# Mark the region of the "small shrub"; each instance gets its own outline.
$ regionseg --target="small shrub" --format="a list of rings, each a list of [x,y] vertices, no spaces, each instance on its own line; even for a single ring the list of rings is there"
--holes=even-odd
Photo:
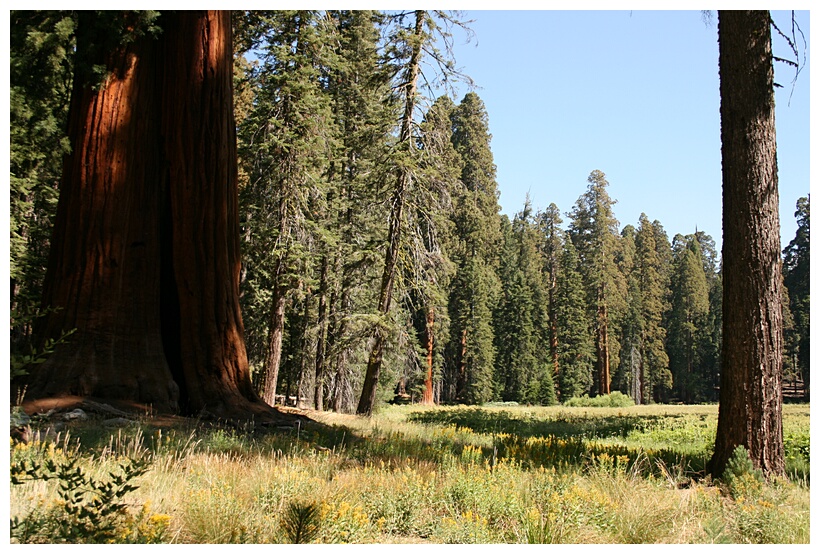
[[[357,543],[372,542],[372,527],[369,516],[361,505],[349,503],[345,500],[337,501],[332,499],[321,502],[319,516],[322,524],[318,542],[325,544],[336,543]]]
[[[764,487],[757,497],[739,497],[732,508],[730,522],[734,533],[733,542],[739,543],[764,544],[809,543],[809,503],[807,499],[804,504],[791,496],[791,492],[775,482]]]
[[[445,544],[485,544],[494,542],[491,530],[488,524],[488,519],[470,510],[456,514],[452,517],[445,517],[441,520],[436,539]]]
[[[292,544],[304,544],[313,542],[318,537],[321,521],[318,506],[313,502],[302,502],[296,501],[288,504],[281,521],[280,526],[288,542]]]
[[[62,461],[49,458],[43,461],[22,459],[11,464],[11,485],[21,485],[29,481],[56,481],[58,499],[50,503],[43,500],[24,517],[16,516],[10,521],[10,533],[12,541],[25,543],[160,543],[170,520],[167,516],[160,514],[151,514],[146,505],[138,514],[131,513],[124,497],[138,488],[132,482],[149,470],[149,462],[145,459],[127,459],[119,464],[119,472],[109,472],[109,478],[99,480],[89,476],[79,464],[79,459],[73,458]]]
[[[587,395],[580,397],[574,397],[567,400],[564,405],[570,407],[610,407],[615,408],[630,407],[635,405],[633,400],[629,397],[618,391],[605,395],[601,395],[591,398]]]
[[[65,343],[75,330],[73,329],[64,333],[58,339],[47,339],[44,345],[38,350],[29,344],[25,351],[17,344],[17,348],[13,348],[10,357],[10,376],[11,380],[28,375],[28,371],[31,367],[42,363],[48,359],[58,345]],[[45,316],[49,313],[55,311],[53,308],[33,314],[25,314],[15,310],[11,311],[11,320],[17,325],[33,325],[36,320]]]
[[[744,446],[738,445],[728,461],[722,477],[725,482],[731,496],[736,499],[742,497],[755,497],[761,492],[763,483],[763,476],[761,471],[755,468],[753,463],[747,451]]]

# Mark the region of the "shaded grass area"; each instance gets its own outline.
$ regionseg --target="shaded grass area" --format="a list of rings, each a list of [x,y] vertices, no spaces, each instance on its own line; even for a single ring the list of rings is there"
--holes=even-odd
[[[808,474],[808,405],[785,412],[785,433],[792,466],[805,464],[805,474],[746,489],[742,495],[701,474],[714,438],[717,407],[640,407],[616,409],[544,408],[427,408],[398,406],[385,408],[371,419],[329,413],[307,412],[314,421],[290,430],[209,425],[189,420],[167,428],[146,420],[112,432],[93,422],[73,425],[58,437],[12,447],[12,461],[75,458],[93,475],[105,475],[119,459],[150,459],[150,473],[138,479],[131,505],[137,510],[127,536],[172,543],[249,543],[292,542],[297,536],[321,543],[385,543],[408,542],[457,543],[611,543],[808,542],[809,487]],[[22,516],[53,501],[55,488],[49,483],[29,484],[12,487],[12,515]]]

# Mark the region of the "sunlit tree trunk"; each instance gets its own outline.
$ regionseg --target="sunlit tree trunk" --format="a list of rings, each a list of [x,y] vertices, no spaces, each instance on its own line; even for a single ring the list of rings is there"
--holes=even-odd
[[[111,74],[98,89],[79,76],[75,79],[70,108],[68,134],[74,148],[65,160],[48,267],[44,286],[43,305],[57,310],[46,316],[39,334],[51,338],[76,328],[70,343],[59,347],[53,356],[35,370],[26,395],[28,399],[69,394],[132,399],[154,405],[159,409],[177,409],[180,397],[163,350],[163,320],[160,283],[162,266],[161,216],[164,201],[161,142],[150,139],[159,135],[159,118],[143,116],[159,112],[159,98],[154,92],[162,81],[154,67],[159,56],[157,41],[145,36],[87,62],[104,65]],[[77,47],[80,54],[88,53],[105,30],[92,12],[79,13]]]
[[[404,208],[406,192],[411,183],[412,177],[409,168],[404,165],[408,162],[404,160],[397,169],[398,174],[391,201],[391,209],[389,219],[388,242],[378,300],[378,313],[385,318],[390,309],[396,269],[403,230]],[[417,101],[416,94],[422,52],[423,32],[425,12],[419,10],[415,11],[415,22],[414,35],[411,44],[412,52],[408,63],[404,88],[404,111],[402,115],[399,142],[400,146],[409,150],[413,149],[412,131],[413,117]],[[383,359],[384,343],[386,338],[384,329],[378,325],[374,334],[373,345],[368,361],[362,392],[357,409],[357,414],[371,415],[375,403],[376,389]]]
[[[433,374],[434,352],[434,336],[435,314],[435,309],[431,306],[427,309],[426,324],[426,331],[427,343],[426,348],[427,352],[426,361],[426,372],[424,386],[424,390],[421,403],[425,405],[431,405],[434,403],[433,398]]]
[[[161,15],[159,40],[144,35],[104,53],[101,59],[86,61],[105,65],[111,75],[98,89],[78,78],[72,98],[69,134],[74,150],[66,159],[43,304],[56,309],[44,322],[43,337],[53,337],[66,330],[77,329],[71,339],[34,373],[27,398],[67,395],[90,396],[151,405],[155,409],[229,417],[272,414],[252,390],[244,344],[244,331],[238,303],[240,267],[235,129],[232,94],[232,33],[229,12],[171,12]],[[78,52],[101,37],[94,35],[97,13],[82,12],[78,32]]]
[[[770,18],[769,11],[719,11],[719,46],[723,183],[723,357],[720,390],[720,405],[715,449],[709,468],[713,475],[721,475],[735,448],[740,444],[746,448],[755,465],[769,475],[784,474],[784,452],[782,422],[782,290],[773,82]]]

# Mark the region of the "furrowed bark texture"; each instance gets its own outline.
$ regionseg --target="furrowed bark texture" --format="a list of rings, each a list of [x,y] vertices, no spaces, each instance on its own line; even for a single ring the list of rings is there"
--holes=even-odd
[[[73,328],[76,333],[33,373],[26,398],[77,395],[148,404],[158,411],[206,412],[219,417],[243,417],[273,413],[257,397],[250,383],[238,297],[240,263],[235,130],[232,108],[232,36],[229,12],[162,13],[160,39],[143,36],[107,54],[103,62],[112,74],[103,86],[96,90],[77,80],[72,99],[69,134],[74,152],[66,159],[43,304],[57,309],[44,320],[42,336],[51,338]],[[81,14],[77,42],[96,39],[84,33],[95,13]]]
[[[710,463],[710,472],[720,476],[737,445],[746,447],[755,465],[768,474],[782,474],[784,470],[781,379],[782,361],[781,261],[780,257],[777,174],[770,16],[768,11],[719,11],[719,24],[723,182],[723,269],[724,273],[723,306],[723,351],[718,428],[714,455]]]
[[[169,181],[173,273],[179,304],[179,372],[184,380],[189,410],[207,410],[217,415],[235,415],[248,410],[258,399],[250,381],[239,302],[240,251],[237,182],[237,162],[232,80],[232,34],[230,12],[174,12],[166,16],[164,48],[163,130]]]
[[[178,391],[164,356],[161,328],[160,278],[160,213],[161,205],[160,142],[147,142],[143,138],[159,136],[158,119],[144,115],[158,112],[158,100],[152,92],[158,85],[158,77],[153,67],[157,58],[156,43],[145,37],[88,62],[106,65],[111,75],[98,90],[76,78],[72,93],[68,132],[72,140],[72,152],[65,160],[42,304],[57,309],[42,320],[41,336],[58,337],[63,331],[77,330],[70,340],[34,371],[25,398],[70,394],[139,399],[165,409],[177,409]],[[81,11],[76,42],[80,51],[100,39],[100,26],[93,25],[93,14]]]

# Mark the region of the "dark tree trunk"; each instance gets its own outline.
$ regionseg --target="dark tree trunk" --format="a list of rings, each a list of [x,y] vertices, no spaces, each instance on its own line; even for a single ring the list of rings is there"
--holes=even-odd
[[[770,476],[784,473],[784,453],[782,423],[782,326],[781,295],[782,281],[779,236],[778,198],[770,15],[768,11],[719,11],[719,46],[723,183],[723,354],[716,449],[708,467],[713,475],[720,476],[735,448],[740,444],[746,448],[754,464]]]
[[[262,392],[262,399],[270,405],[274,405],[277,387],[281,358],[285,321],[285,291],[278,283],[273,286],[269,322],[268,342],[264,364],[264,384]]]
[[[390,309],[396,268],[401,240],[402,230],[403,210],[406,190],[411,176],[401,169],[397,186],[393,194],[389,228],[388,247],[385,257],[385,265],[381,282],[378,305],[378,314],[386,318]],[[382,364],[385,338],[385,329],[379,324],[374,333],[372,350],[369,357],[363,385],[363,389],[357,408],[357,414],[370,416],[374,407],[378,380]]]
[[[155,69],[159,44],[150,38],[143,37],[86,63],[104,64],[111,76],[97,90],[80,77],[75,79],[71,98],[68,134],[72,142],[72,153],[65,158],[60,192],[43,295],[43,306],[56,309],[43,320],[38,335],[52,339],[67,331],[77,329],[68,344],[60,346],[48,361],[33,370],[25,399],[72,395],[136,400],[164,411],[179,408],[180,392],[166,360],[163,345],[161,282],[161,257],[163,248],[160,219],[164,203],[161,142],[152,139],[159,135],[159,118],[144,116],[159,112],[159,99],[154,92],[162,79]],[[77,33],[78,52],[88,52],[104,31],[92,12],[80,12]]]
[[[459,347],[459,351],[458,366],[456,378],[454,400],[463,400],[466,392],[467,381],[468,349],[468,330],[465,323],[465,328],[461,331],[461,335]]]
[[[555,296],[557,289],[557,267],[556,254],[554,251],[550,253],[549,277],[550,281],[548,296],[548,317],[550,350],[550,354],[552,365],[553,380],[556,385],[559,381],[559,372],[560,368],[559,361],[559,348],[557,318],[555,306],[556,301]],[[563,400],[560,396],[560,387],[556,387],[556,391],[559,397],[558,400]]]
[[[335,345],[341,342],[347,334],[348,323],[345,315],[349,314],[351,309],[350,289],[346,279],[342,278],[341,283],[342,290],[338,310],[331,310],[334,323],[332,327],[334,331],[329,338],[329,342]],[[344,345],[339,345],[335,360],[335,369],[333,403],[333,410],[340,414],[344,409],[345,392],[347,389],[347,362],[348,348]],[[340,265],[337,259],[337,268]]]
[[[597,323],[596,346],[597,354],[596,358],[598,389],[598,395],[605,395],[610,393],[610,356],[608,340],[608,316],[606,304],[599,301]]]
[[[323,410],[323,404],[324,388],[323,384],[325,361],[325,350],[327,330],[328,323],[327,318],[327,282],[328,258],[325,254],[321,261],[320,279],[317,320],[319,335],[317,341],[315,364],[314,405],[315,409],[320,411]]]
[[[229,12],[163,13],[159,40],[144,36],[103,54],[102,59],[86,61],[105,64],[111,76],[97,89],[77,78],[71,101],[69,135],[74,149],[66,159],[43,298],[43,306],[57,308],[44,322],[40,336],[53,337],[72,328],[77,332],[32,374],[27,399],[74,395],[149,404],[158,411],[204,412],[221,417],[271,416],[273,412],[261,402],[251,387],[238,300],[240,267],[235,130],[232,94],[232,37]],[[77,38],[79,53],[94,40],[96,13],[81,12]]]

